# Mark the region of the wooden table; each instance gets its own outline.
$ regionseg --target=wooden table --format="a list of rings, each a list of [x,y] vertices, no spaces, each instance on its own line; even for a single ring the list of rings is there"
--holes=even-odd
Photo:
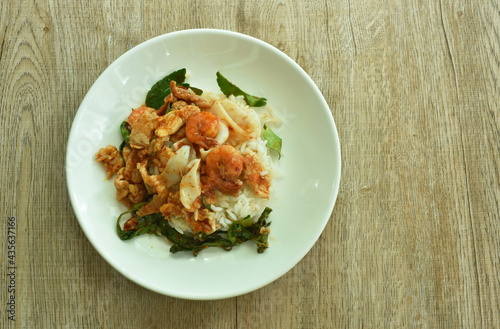
[[[0,8],[0,74],[1,166],[2,268],[1,295],[2,307],[1,328],[444,328],[500,328],[500,2],[493,0],[440,0],[380,1],[375,0],[287,1],[128,1],[34,1],[4,0]],[[135,45],[160,34],[190,28],[214,28],[232,30],[260,38],[288,54],[312,77],[326,98],[337,125],[342,147],[342,177],[338,200],[325,231],[307,256],[291,271],[263,289],[238,297],[214,301],[181,300],[153,293],[124,278],[99,256],[82,232],[71,208],[65,182],[65,152],[69,130],[80,102],[97,77],[115,59]]]

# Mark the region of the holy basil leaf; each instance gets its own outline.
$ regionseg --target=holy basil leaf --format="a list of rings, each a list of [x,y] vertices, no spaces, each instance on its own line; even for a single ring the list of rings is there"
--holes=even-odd
[[[212,204],[208,203],[206,200],[206,196],[202,196],[202,203],[206,209],[209,209],[207,210],[212,211]]]
[[[219,72],[216,73],[217,78],[217,82],[221,91],[227,96],[231,95],[238,96],[243,96],[245,100],[248,105],[254,107],[258,107],[263,106],[267,104],[267,99],[254,96],[250,95],[243,91],[238,87],[229,81]]]
[[[186,70],[187,69],[183,68],[174,72],[173,72],[162,79],[155,83],[149,91],[146,97],[146,106],[153,108],[158,109],[164,104],[164,98],[170,94],[170,82],[175,80],[177,84],[181,84],[185,82],[186,78]]]
[[[277,151],[278,153],[278,157],[281,158],[282,139],[273,132],[270,128],[265,125],[264,126],[261,133],[261,138],[267,142],[266,144],[267,146],[268,147]]]
[[[202,234],[200,235],[188,236],[179,232],[170,225],[166,219],[157,223],[162,235],[166,237],[172,244],[169,252],[175,253],[182,251],[192,251],[194,256],[197,256],[200,251],[209,247],[220,247],[227,251],[232,249],[233,245],[230,241],[222,237],[216,233],[209,235]]]
[[[123,141],[122,142],[120,145],[118,150],[119,150],[120,155],[124,156],[123,155],[123,150],[128,144],[127,142]]]
[[[266,228],[271,224],[266,221],[272,209],[267,206],[256,223],[252,224],[248,226],[243,226],[243,220],[238,222],[234,222],[230,227],[227,233],[227,237],[234,245],[238,245],[246,241],[252,241],[257,244],[257,249],[258,253],[262,253],[266,249],[268,248],[268,243],[269,229]]]
[[[198,96],[203,94],[203,90],[198,88],[196,88],[192,86],[188,87],[197,95],[198,95]]]
[[[150,202],[142,202],[134,204],[130,210],[128,211],[131,212],[135,215],[135,213],[139,210],[144,206]]]
[[[192,86],[188,83],[181,83],[183,84],[179,84],[179,86],[184,87],[188,89],[190,89],[197,95],[201,95],[203,94],[203,90],[202,90],[198,88],[196,88]]]
[[[266,222],[269,216],[272,211],[272,209],[268,207],[267,206],[260,216],[257,222],[261,227],[264,226],[268,227],[270,223],[268,224],[266,224]]]
[[[117,231],[120,239],[127,240],[143,234],[148,234],[159,233],[168,239],[172,244],[169,252],[176,253],[182,251],[191,251],[195,257],[201,251],[210,247],[219,247],[227,251],[231,250],[235,246],[247,241],[253,241],[257,246],[257,252],[262,253],[268,246],[269,224],[266,220],[272,210],[270,208],[266,208],[255,224],[249,216],[233,223],[227,232],[218,232],[207,235],[203,233],[192,235],[182,234],[170,225],[168,220],[163,217],[160,212],[140,217],[135,213],[148,202],[143,202],[133,206],[130,210],[126,211],[119,216],[117,222]],[[138,222],[136,230],[126,231],[122,230],[120,224],[121,218],[126,214],[131,214],[136,217]]]
[[[227,237],[232,244],[238,245],[246,241],[251,240],[252,240],[252,235],[250,230],[242,225],[237,223],[233,223],[227,233]]]
[[[127,240],[139,235],[147,233],[153,233],[156,229],[155,222],[156,224],[156,218],[151,217],[151,215],[142,217],[137,217],[136,212],[143,206],[149,202],[142,202],[136,204],[130,209],[120,214],[117,220],[116,229],[119,236],[121,240]],[[120,222],[122,217],[127,214],[131,214],[137,218],[138,222],[138,226],[137,230],[125,231],[121,228]]]
[[[254,237],[252,241],[257,244],[257,249],[258,253],[263,253],[268,247],[269,229],[267,229],[271,223],[266,221],[272,211],[272,209],[267,206],[254,226],[251,227]]]
[[[120,131],[123,139],[125,143],[129,143],[129,142],[131,131],[130,125],[125,121],[123,121],[120,126]]]
[[[156,214],[152,214],[141,217],[136,217],[138,222],[138,226],[136,230],[125,231],[121,229],[118,223],[117,227],[118,235],[121,240],[128,240],[140,235],[147,234],[154,234],[157,230],[157,225],[158,215],[161,216],[161,214],[157,213]]]
[[[240,220],[233,222],[233,224],[238,224],[243,226],[244,227],[248,227],[252,225],[253,224],[253,220],[252,220],[251,216],[246,216],[246,217]]]

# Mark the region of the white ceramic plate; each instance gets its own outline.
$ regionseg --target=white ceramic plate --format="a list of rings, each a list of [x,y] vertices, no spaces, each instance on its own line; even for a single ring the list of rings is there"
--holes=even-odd
[[[198,29],[174,32],[151,39],[128,51],[109,66],[96,81],[82,102],[74,120],[69,137],[66,160],[67,181],[71,202],[81,227],[91,243],[104,259],[127,278],[146,288],[162,294],[185,299],[218,299],[236,296],[256,290],[281,277],[302,259],[318,239],[329,219],[337,196],[341,167],[340,147],[336,128],[329,107],[314,82],[294,61],[277,49],[262,41],[239,33],[219,30]],[[283,155],[279,164],[284,177],[277,180],[274,194],[269,205],[273,210],[269,219],[271,223],[270,247],[262,254],[258,254],[253,243],[248,242],[228,252],[218,248],[208,248],[195,257],[189,252],[171,254],[168,250],[170,246],[159,237],[146,235],[122,242],[115,232],[116,217],[126,209],[116,201],[113,182],[104,180],[105,174],[101,165],[96,163],[94,155],[98,149],[109,144],[118,146],[120,142],[119,125],[132,109],[142,104],[149,89],[155,82],[171,72],[184,67],[189,71],[188,83],[208,91],[219,92],[215,75],[218,70],[242,89],[254,95],[266,97],[269,104],[284,116],[286,124],[276,131],[283,138]]]

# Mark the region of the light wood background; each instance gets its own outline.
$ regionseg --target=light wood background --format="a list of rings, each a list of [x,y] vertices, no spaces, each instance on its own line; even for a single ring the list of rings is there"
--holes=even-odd
[[[8,275],[8,217],[16,216],[16,322],[9,321],[5,311],[1,311],[1,328],[422,328],[500,328],[500,3],[496,0],[336,0],[314,1],[262,0],[111,1],[1,0],[0,27],[0,197],[2,277]],[[338,200],[324,233],[306,257],[286,275],[262,289],[239,297],[215,301],[187,301],[155,294],[125,279],[107,264],[90,245],[79,226],[68,200],[64,170],[65,150],[70,126],[83,96],[103,70],[126,50],[152,37],[179,29],[218,28],[245,33],[270,43],[289,55],[313,78],[329,104],[341,138],[343,172]],[[7,309],[9,280],[0,280],[1,310]]]

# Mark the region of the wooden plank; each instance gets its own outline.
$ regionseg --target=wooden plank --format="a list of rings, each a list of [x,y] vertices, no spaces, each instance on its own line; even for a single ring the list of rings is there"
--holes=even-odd
[[[165,327],[192,328],[343,328],[347,327],[488,328],[500,327],[500,118],[499,57],[500,49],[498,3],[492,0],[424,1],[337,0],[318,2],[300,1],[191,1],[173,2],[102,1],[68,2],[39,0],[29,1],[2,1],[0,9],[0,141],[2,152],[0,159],[0,205],[2,220],[2,267],[8,279],[0,282],[4,305],[10,300],[9,286],[15,285],[15,322],[2,313],[1,328],[59,327],[64,328]],[[187,301],[159,295],[134,284],[110,267],[90,245],[78,224],[69,203],[64,174],[65,149],[71,123],[86,92],[104,69],[124,52],[147,39],[168,32],[191,28],[220,28],[245,33],[271,43],[295,60],[315,81],[329,103],[339,131],[343,157],[342,179],[338,200],[330,221],[317,243],[298,265],[272,284],[243,296],[217,301]],[[8,254],[15,217],[15,259]],[[15,275],[8,276],[10,260],[15,260]]]

